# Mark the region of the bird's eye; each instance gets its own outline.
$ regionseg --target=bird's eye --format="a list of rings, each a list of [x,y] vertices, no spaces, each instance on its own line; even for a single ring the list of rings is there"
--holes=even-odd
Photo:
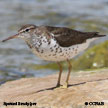
[[[24,31],[29,32],[30,29],[27,29]]]

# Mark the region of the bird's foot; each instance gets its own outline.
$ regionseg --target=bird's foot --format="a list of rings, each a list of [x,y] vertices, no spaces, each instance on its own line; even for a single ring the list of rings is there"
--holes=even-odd
[[[59,84],[57,84],[54,89],[55,90],[59,88],[60,88],[61,85]]]
[[[66,82],[65,81],[64,85],[57,84],[54,90],[59,89],[59,88],[64,89],[68,88],[68,83]]]
[[[58,87],[62,86],[58,83],[56,86],[56,88],[60,88]]]
[[[59,87],[65,89],[68,88],[68,83],[66,82],[65,81],[64,85],[63,85]]]

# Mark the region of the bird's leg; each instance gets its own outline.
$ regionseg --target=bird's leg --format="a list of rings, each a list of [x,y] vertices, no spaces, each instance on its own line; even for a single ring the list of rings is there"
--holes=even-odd
[[[72,66],[69,60],[67,60],[68,66],[68,73],[67,78],[65,84],[61,87],[63,88],[67,88],[68,86],[69,77],[71,72]]]
[[[62,71],[62,66],[58,61],[57,63],[59,67],[59,74],[58,81],[56,87],[60,87],[60,83]]]

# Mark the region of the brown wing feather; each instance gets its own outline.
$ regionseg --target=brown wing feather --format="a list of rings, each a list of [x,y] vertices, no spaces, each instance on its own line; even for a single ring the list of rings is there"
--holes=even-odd
[[[64,47],[68,47],[73,45],[80,44],[84,42],[86,42],[87,39],[98,37],[102,37],[106,35],[99,35],[98,32],[82,32],[68,28],[62,27],[54,27],[46,26],[46,30],[51,33],[53,33],[55,38],[60,46]]]

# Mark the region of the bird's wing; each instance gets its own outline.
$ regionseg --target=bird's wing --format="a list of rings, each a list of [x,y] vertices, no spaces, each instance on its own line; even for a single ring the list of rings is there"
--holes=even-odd
[[[87,39],[98,37],[102,37],[106,35],[99,35],[98,32],[82,32],[68,28],[62,27],[57,27],[45,26],[41,26],[44,28],[44,32],[48,35],[54,34],[53,35],[54,37],[60,46],[64,47],[68,47],[73,45],[80,44],[84,42],[86,42]]]

